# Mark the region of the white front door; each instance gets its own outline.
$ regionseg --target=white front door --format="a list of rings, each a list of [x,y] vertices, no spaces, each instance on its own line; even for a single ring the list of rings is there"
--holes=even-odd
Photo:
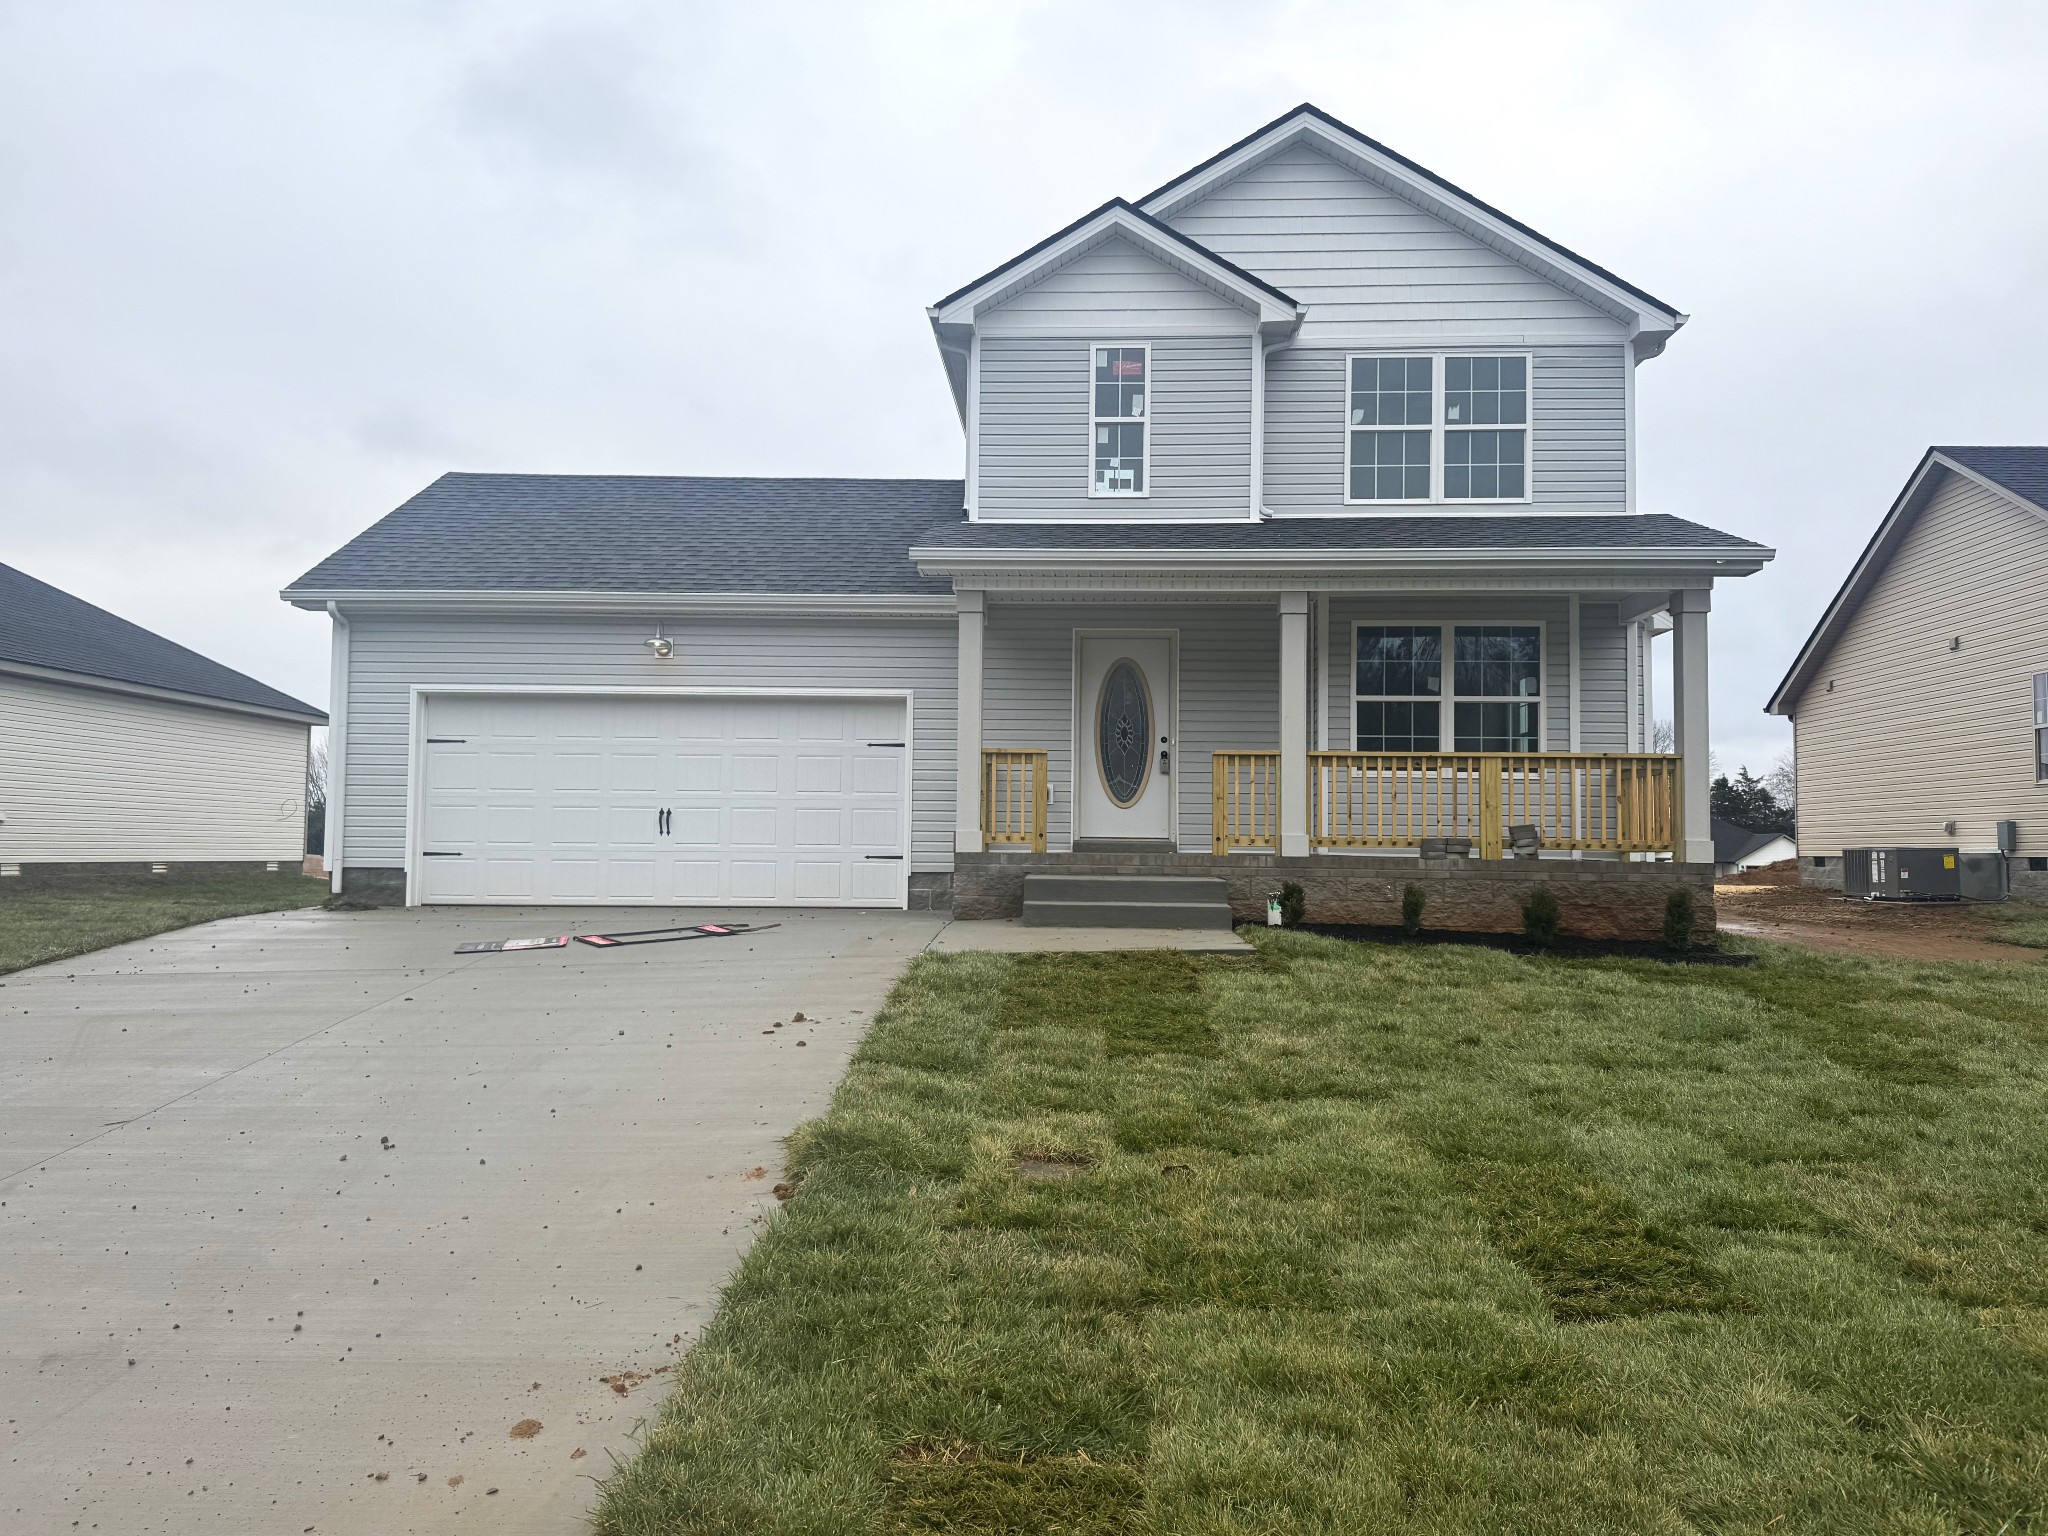
[[[628,695],[516,695],[451,693],[425,700],[417,836],[417,899],[427,902],[904,906],[908,855],[906,706],[901,699]]]
[[[1073,772],[1076,839],[1169,840],[1173,837],[1175,700],[1175,636],[1170,632],[1076,633],[1076,761]]]

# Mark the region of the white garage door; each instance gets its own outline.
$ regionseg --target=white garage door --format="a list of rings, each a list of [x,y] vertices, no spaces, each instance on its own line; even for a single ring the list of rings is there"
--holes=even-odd
[[[907,742],[904,701],[744,697],[448,695],[426,699],[417,863],[420,899],[426,902],[903,906],[907,890]]]

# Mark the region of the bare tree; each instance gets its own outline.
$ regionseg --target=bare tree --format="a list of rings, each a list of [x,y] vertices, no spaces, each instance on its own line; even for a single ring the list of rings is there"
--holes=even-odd
[[[1788,751],[1779,755],[1763,777],[1763,782],[1779,805],[1789,811],[1796,809],[1797,793],[1796,763],[1793,753]]]
[[[1659,719],[1653,722],[1651,734],[1651,751],[1658,753],[1672,753],[1675,749],[1675,733],[1672,721]]]
[[[305,810],[306,814],[306,851],[310,853],[324,853],[327,803],[328,749],[323,739],[310,744],[306,762]]]

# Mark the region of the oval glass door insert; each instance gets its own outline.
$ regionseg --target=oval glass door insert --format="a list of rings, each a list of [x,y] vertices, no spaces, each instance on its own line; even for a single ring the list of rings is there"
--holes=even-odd
[[[1127,809],[1141,797],[1149,775],[1152,726],[1149,693],[1140,667],[1127,657],[1113,663],[1104,676],[1097,708],[1097,741],[1098,765],[1105,790],[1116,805]]]

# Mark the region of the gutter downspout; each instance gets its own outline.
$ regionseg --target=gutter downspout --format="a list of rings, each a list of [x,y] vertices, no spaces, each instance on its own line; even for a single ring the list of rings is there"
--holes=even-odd
[[[345,776],[350,627],[337,602],[330,601],[325,605],[333,626],[331,645],[327,805],[324,854],[328,869],[332,894],[340,895],[343,889],[342,852],[345,797]]]

